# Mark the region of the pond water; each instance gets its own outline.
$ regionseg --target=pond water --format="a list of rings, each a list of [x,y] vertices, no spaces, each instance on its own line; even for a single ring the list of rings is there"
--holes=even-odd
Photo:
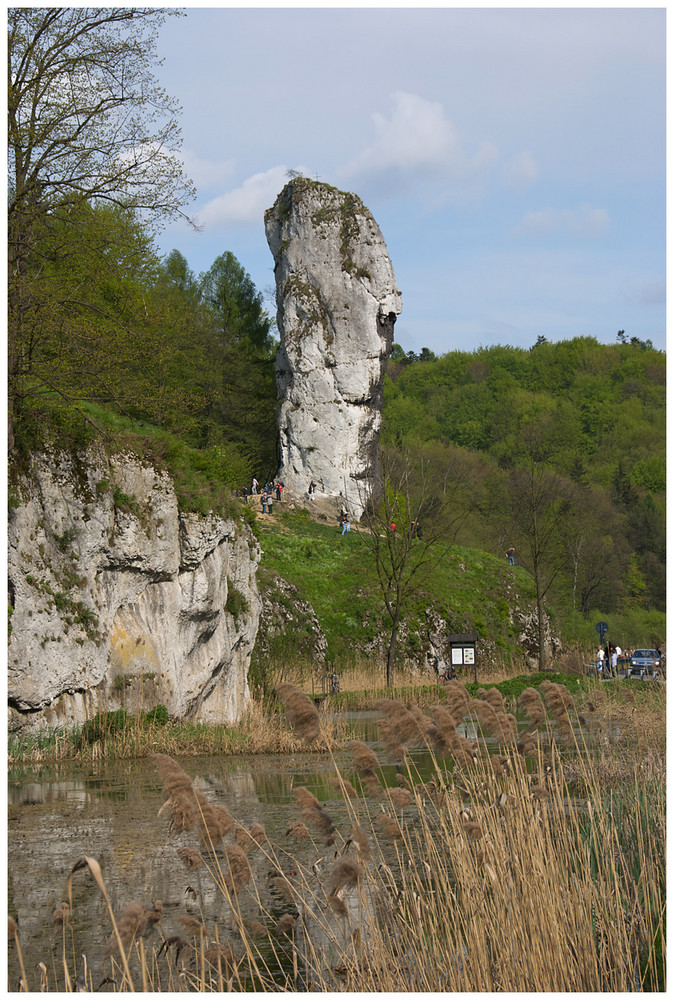
[[[137,761],[32,769],[11,769],[8,778],[8,912],[17,915],[24,962],[31,989],[39,982],[38,962],[46,964],[52,989],[54,974],[62,981],[62,927],[51,919],[55,909],[67,898],[68,877],[76,861],[86,855],[99,861],[115,914],[132,902],[163,901],[162,931],[168,937],[182,933],[180,917],[204,915],[231,930],[231,910],[207,871],[188,872],[176,853],[181,846],[198,846],[198,834],[169,835],[167,814],[158,815],[164,800],[156,765],[150,758]],[[212,803],[225,805],[237,822],[245,826],[261,822],[271,843],[281,846],[274,860],[260,851],[250,857],[255,879],[263,886],[271,869],[289,867],[300,849],[308,865],[326,852],[322,840],[299,847],[288,842],[286,831],[299,812],[293,789],[304,784],[324,804],[340,830],[350,826],[345,803],[332,782],[338,770],[347,778],[353,758],[347,750],[334,759],[319,754],[188,758],[178,761],[197,787]],[[111,929],[105,901],[87,869],[73,875],[73,924],[77,953],[85,950],[94,985],[105,978],[105,949]],[[355,737],[378,749],[375,711],[342,717]],[[21,975],[14,949],[10,947],[9,984],[14,990]],[[431,776],[430,757],[420,751],[413,754],[421,774]],[[383,767],[384,780],[395,784],[395,767]],[[259,906],[250,904],[247,917],[258,918]]]
[[[73,964],[81,968],[83,953],[95,987],[103,982],[110,965],[105,953],[111,929],[106,903],[87,868],[73,875],[73,919],[65,934],[51,914],[67,897],[68,877],[76,861],[85,855],[97,859],[116,915],[129,903],[163,901],[163,917],[149,946],[161,944],[160,932],[168,938],[185,934],[183,917],[193,916],[219,926],[222,935],[237,935],[231,908],[206,867],[198,871],[187,871],[177,854],[180,847],[198,847],[197,833],[169,834],[167,813],[159,814],[164,800],[156,765],[150,758],[137,761],[52,768],[10,770],[8,784],[8,912],[17,915],[22,952],[30,989],[39,988],[39,962],[47,966],[50,988],[63,987],[62,952],[64,939]],[[225,805],[240,825],[262,824],[273,847],[250,854],[254,890],[239,895],[243,918],[272,921],[285,912],[276,899],[263,895],[270,873],[291,870],[296,861],[308,867],[321,858],[332,861],[335,852],[319,837],[302,845],[290,842],[286,831],[299,814],[294,788],[305,785],[324,805],[340,831],[348,831],[353,817],[333,782],[337,771],[351,778],[352,753],[344,750],[333,759],[319,754],[188,758],[178,762],[211,803]],[[376,711],[341,718],[352,728],[353,737],[380,751]],[[418,749],[409,755],[422,780],[429,780],[436,773],[429,753]],[[20,972],[14,947],[9,950],[9,989],[18,989]],[[396,785],[396,767],[384,764],[381,769],[385,784]],[[472,739],[476,732],[468,721],[459,731]],[[354,808],[364,808],[360,798]]]

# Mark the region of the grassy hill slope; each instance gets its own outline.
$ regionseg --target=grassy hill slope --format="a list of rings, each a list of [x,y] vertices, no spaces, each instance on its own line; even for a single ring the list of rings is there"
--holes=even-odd
[[[258,530],[263,552],[259,581],[264,592],[266,580],[276,574],[295,585],[301,598],[312,604],[328,642],[328,657],[342,668],[376,650],[388,627],[388,621],[375,570],[357,525],[343,538],[336,525],[313,520],[308,510],[284,511],[272,519],[258,519]],[[405,626],[401,652],[412,658],[422,651],[417,632],[427,628],[426,611],[430,606],[446,621],[450,632],[476,632],[484,650],[505,661],[522,657],[518,626],[513,620],[511,609],[534,605],[534,587],[530,577],[522,568],[511,569],[506,562],[487,553],[452,545],[439,548],[418,593],[407,604],[404,611]]]

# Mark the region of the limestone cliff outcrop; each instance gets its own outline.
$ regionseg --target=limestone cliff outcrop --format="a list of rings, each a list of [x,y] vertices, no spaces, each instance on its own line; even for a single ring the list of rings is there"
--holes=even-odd
[[[384,239],[372,215],[357,196],[299,176],[288,183],[265,215],[266,236],[275,261],[277,316],[280,338],[276,367],[279,404],[280,458],[279,478],[302,493],[313,478],[322,494],[343,498],[353,515],[359,518],[363,505],[365,480],[379,477],[378,452],[385,362],[392,348],[394,323],[401,310],[401,299]]]
[[[261,554],[256,539],[239,518],[180,513],[171,479],[131,454],[108,457],[92,453],[83,456],[33,454],[29,468],[13,479],[9,517],[9,596],[11,616],[8,662],[8,694],[11,728],[80,722],[98,712],[123,707],[133,710],[164,704],[170,714],[202,721],[230,723],[241,718],[249,697],[247,675],[261,608],[255,575]]]

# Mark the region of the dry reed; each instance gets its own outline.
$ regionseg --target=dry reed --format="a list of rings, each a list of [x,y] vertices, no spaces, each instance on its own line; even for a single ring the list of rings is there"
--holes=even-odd
[[[200,869],[203,865],[203,857],[198,849],[185,847],[179,849],[177,853],[181,861],[187,870],[194,871]]]
[[[224,883],[228,891],[232,894],[236,894],[252,879],[252,872],[249,860],[244,850],[237,844],[227,844],[224,848],[224,857],[226,865],[224,873]]]
[[[330,895],[335,895],[340,889],[354,885],[359,881],[363,874],[363,869],[355,860],[345,857],[341,857],[335,864],[330,874],[328,881],[328,887]]]
[[[321,728],[319,715],[316,707],[309,697],[292,684],[285,683],[278,686],[276,693],[283,703],[289,720],[293,730],[301,736],[306,742],[310,743],[318,739],[321,735]]]

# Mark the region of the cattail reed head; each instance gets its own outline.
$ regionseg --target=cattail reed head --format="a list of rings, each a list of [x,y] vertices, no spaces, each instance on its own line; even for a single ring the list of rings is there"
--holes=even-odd
[[[354,845],[359,855],[364,858],[369,858],[371,855],[371,847],[366,833],[360,824],[354,823],[351,829],[350,838]]]
[[[234,975],[238,966],[238,961],[230,946],[222,945],[214,945],[205,951],[205,959],[212,967],[219,970],[222,975],[229,979]]]
[[[249,829],[237,824],[234,830],[234,838],[241,848],[247,853],[261,846],[267,839],[265,829],[261,824],[253,823]]]
[[[458,723],[463,719],[467,711],[470,697],[464,686],[456,683],[452,683],[446,687],[446,705],[450,712],[456,719]]]
[[[520,706],[527,716],[531,725],[535,727],[540,725],[544,722],[546,714],[545,707],[542,699],[538,690],[532,687],[527,687],[522,692],[519,699]]]
[[[320,808],[321,806],[320,802],[317,797],[310,792],[305,786],[299,786],[294,789],[294,795],[301,808]]]
[[[207,928],[203,922],[188,915],[183,915],[179,917],[179,921],[187,933],[194,937],[200,938],[207,935]]]
[[[409,805],[411,801],[411,792],[407,789],[399,787],[387,789],[387,796],[395,809],[402,809]]]
[[[178,850],[177,852],[181,861],[187,870],[199,870],[203,865],[203,858],[199,850],[195,848],[189,848],[185,847]]]
[[[280,937],[283,936],[288,936],[292,935],[295,929],[295,918],[290,914],[284,914],[277,923],[275,929],[275,934]]]
[[[201,792],[194,792],[197,805],[197,820],[196,824],[200,832],[202,845],[206,849],[212,849],[221,841],[224,834],[231,830],[235,821],[224,807],[213,806]]]
[[[337,831],[334,823],[330,816],[321,808],[312,807],[314,808],[302,808],[301,817],[321,833],[327,836],[331,836]]]
[[[329,906],[339,917],[347,917],[349,911],[343,899],[338,895],[331,895],[329,898]]]
[[[252,879],[252,872],[247,855],[238,844],[230,844],[225,846],[224,880],[226,886],[230,893],[236,894]]]
[[[275,691],[283,702],[288,718],[293,729],[308,742],[312,742],[320,737],[321,733],[320,726],[320,720],[316,706],[309,697],[292,684],[283,683]]]
[[[255,937],[262,937],[267,935],[267,928],[259,920],[251,919],[244,922],[247,931]]]
[[[379,726],[386,751],[395,759],[400,759],[404,752],[405,744],[427,742],[431,739],[431,733],[434,727],[431,719],[424,715],[417,706],[408,707],[401,703],[390,699],[382,699],[377,702],[375,706],[385,714],[379,722]]]
[[[349,745],[353,752],[354,769],[361,774],[374,772],[378,768],[379,764],[376,754],[362,741],[354,741]]]
[[[402,832],[398,822],[394,819],[384,814],[379,814],[375,820],[382,836],[386,839],[396,839],[402,837]]]
[[[469,841],[474,842],[483,837],[483,831],[479,824],[475,822],[467,822],[463,824],[463,830]]]
[[[560,732],[564,735],[571,735],[571,725],[567,710],[573,706],[573,700],[564,686],[548,681],[543,681],[540,687],[544,694],[545,702],[548,709],[557,722]]]
[[[134,940],[145,932],[148,926],[149,913],[145,905],[141,903],[131,903],[123,910],[117,922],[120,939],[124,947],[128,947]],[[117,951],[119,946],[117,937],[113,932],[108,941],[107,954],[110,955]]]
[[[292,838],[301,842],[307,840],[310,836],[310,831],[303,821],[293,821],[286,832],[286,836],[292,837]]]
[[[62,925],[66,925],[70,918],[70,908],[68,902],[61,902],[54,910],[52,914],[52,921]]]
[[[498,714],[505,714],[505,706],[502,693],[496,688],[490,688],[486,689],[480,689],[478,692],[479,697],[491,705]]]
[[[377,799],[382,797],[382,787],[376,776],[372,772],[368,773],[364,773],[361,778],[361,782],[366,792],[369,797]]]
[[[355,885],[362,876],[363,870],[359,864],[353,859],[344,857],[338,860],[331,871],[328,883],[328,887],[331,894],[336,894],[341,888]]]
[[[267,879],[266,886],[273,895],[291,903],[295,901],[295,893],[291,882],[281,871],[270,873]]]
[[[349,781],[342,777],[336,777],[331,779],[331,784],[334,789],[349,798],[357,798],[357,791]]]

